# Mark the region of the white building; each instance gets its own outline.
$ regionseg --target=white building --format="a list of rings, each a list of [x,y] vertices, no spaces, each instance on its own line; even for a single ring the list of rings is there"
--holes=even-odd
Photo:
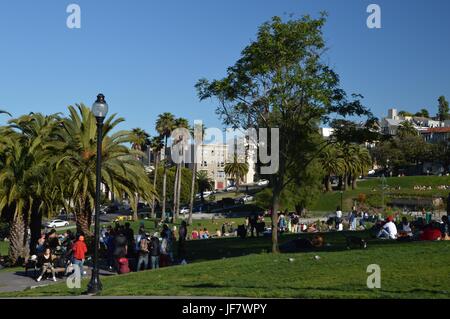
[[[214,187],[219,190],[223,189],[227,187],[228,183],[227,177],[224,170],[226,161],[228,157],[228,149],[226,144],[203,144],[198,147],[198,157],[199,163],[197,167],[197,171],[203,171],[207,172],[209,178],[214,181]]]

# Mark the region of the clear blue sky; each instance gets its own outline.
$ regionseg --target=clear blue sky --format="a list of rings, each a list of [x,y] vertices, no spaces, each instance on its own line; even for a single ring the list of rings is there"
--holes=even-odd
[[[275,15],[286,16],[291,13],[298,17],[306,12],[315,16],[322,10],[328,11],[329,19],[325,31],[328,47],[327,60],[340,74],[345,90],[365,95],[365,102],[377,116],[383,116],[389,106],[414,111],[427,106],[432,113],[436,112],[438,95],[450,96],[450,1],[446,0],[269,0],[181,0],[177,1],[129,0],[44,0],[2,0],[0,4],[0,108],[10,111],[15,116],[33,111],[46,113],[65,112],[68,105],[83,102],[90,105],[99,91],[105,94],[112,110],[127,119],[122,128],[142,127],[152,133],[156,117],[160,113],[168,111],[191,120],[202,119],[208,127],[216,126],[221,127],[211,104],[198,102],[194,86],[200,77],[217,78],[225,75],[226,68],[236,61],[242,49],[254,38],[258,26]],[[366,8],[371,3],[378,3],[382,10],[382,30],[369,30],[366,26]],[[66,8],[72,2],[81,6],[82,26],[78,31],[66,28]]]

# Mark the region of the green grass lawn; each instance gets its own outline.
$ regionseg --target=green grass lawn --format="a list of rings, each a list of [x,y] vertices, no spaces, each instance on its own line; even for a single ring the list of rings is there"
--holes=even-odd
[[[4,241],[0,241],[0,256],[3,256],[8,254],[9,244],[9,243]]]
[[[195,254],[208,256],[197,260],[221,257],[217,260],[198,262],[156,270],[104,278],[102,280],[104,289],[101,295],[110,296],[147,295],[164,296],[232,296],[253,297],[340,298],[450,298],[450,242],[434,242],[394,243],[371,241],[367,250],[345,250],[341,244],[344,237],[340,234],[330,234],[329,239],[333,246],[315,252],[305,253],[272,254],[262,252],[270,247],[270,239],[259,239],[245,240],[235,239],[200,241],[189,247]],[[71,290],[62,284],[17,293],[0,295],[17,297],[26,296],[75,295],[81,294],[83,290]],[[368,275],[367,266],[371,264],[378,264],[381,268],[381,289],[368,289],[366,285]],[[252,253],[254,254],[238,257],[232,257],[241,254]],[[287,240],[293,237],[287,236],[283,240]],[[319,260],[314,259],[316,255],[320,256]],[[82,284],[87,285],[88,279]],[[289,258],[295,259],[290,263]]]
[[[438,190],[436,186],[445,185],[450,185],[450,176],[445,176],[441,177],[435,176],[407,176],[403,177],[398,177],[386,178],[386,184],[390,189],[385,192],[386,202],[391,197],[409,197],[415,198],[439,196],[445,198],[448,196],[449,190]],[[369,196],[377,196],[375,203],[381,204],[381,178],[374,178],[358,182],[357,189],[345,191],[343,195],[343,210],[350,210],[353,205],[353,201],[358,198],[359,194],[363,193]],[[327,212],[331,212],[335,211],[336,207],[341,205],[341,195],[339,191],[323,193],[315,204],[310,207],[310,211]],[[420,191],[414,190],[414,186],[420,186],[432,186],[433,190]],[[401,190],[394,190],[399,186]]]

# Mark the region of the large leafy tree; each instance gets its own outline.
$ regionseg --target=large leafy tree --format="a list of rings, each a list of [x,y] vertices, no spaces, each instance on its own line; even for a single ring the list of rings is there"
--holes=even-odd
[[[69,187],[67,191],[74,207],[77,226],[77,230],[90,235],[90,225],[95,202],[96,138],[96,120],[89,108],[82,104],[75,107],[69,106],[70,116],[63,120],[61,133],[59,135],[59,150],[61,155],[57,167],[63,169],[67,174],[65,181]],[[136,207],[136,192],[145,200],[150,202],[155,192],[141,162],[135,159],[141,155],[140,151],[129,148],[125,145],[133,140],[129,131],[118,131],[112,134],[112,130],[124,120],[113,115],[105,119],[103,133],[102,156],[102,181],[117,198],[129,197],[132,207]]]
[[[166,203],[167,175],[168,157],[167,149],[168,145],[168,139],[175,126],[175,122],[176,120],[173,114],[168,112],[159,115],[156,122],[156,130],[164,139],[164,159],[163,166],[164,164],[163,179],[162,204],[162,213],[161,218],[164,219],[166,211]]]
[[[324,13],[316,20],[307,15],[299,19],[283,22],[281,18],[276,17],[260,26],[256,40],[244,48],[238,61],[228,69],[226,78],[210,81],[202,78],[196,85],[201,100],[212,98],[217,102],[217,112],[223,120],[224,125],[242,128],[279,128],[278,171],[269,177],[273,186],[272,206],[273,210],[272,221],[272,252],[278,252],[278,231],[276,222],[280,205],[280,195],[285,188],[295,181],[297,175],[288,175],[289,171],[301,172],[318,157],[322,146],[316,142],[319,124],[330,121],[331,115],[340,116],[371,116],[370,112],[362,106],[357,95],[351,102],[340,86],[339,76],[322,59],[326,48],[322,30],[327,18]],[[355,134],[337,134],[337,136],[355,137]],[[373,124],[372,120],[363,125],[364,129]],[[341,127],[346,129],[346,124]]]

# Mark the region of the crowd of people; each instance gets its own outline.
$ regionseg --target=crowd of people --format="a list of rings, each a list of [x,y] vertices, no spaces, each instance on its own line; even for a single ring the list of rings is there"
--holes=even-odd
[[[395,222],[394,217],[389,215],[384,221],[381,221],[374,226],[374,232],[376,233],[376,237],[381,239],[398,240],[416,240],[425,241],[446,240],[450,240],[450,223],[447,215],[442,216],[440,223],[439,221],[432,220],[428,223],[423,217],[419,217],[410,222],[406,216],[402,217],[401,222]]]

